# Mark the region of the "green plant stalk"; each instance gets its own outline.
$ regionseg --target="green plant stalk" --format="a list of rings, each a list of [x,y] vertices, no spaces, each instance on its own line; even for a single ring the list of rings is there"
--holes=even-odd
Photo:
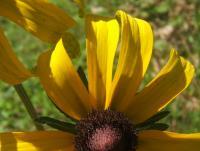
[[[35,121],[36,117],[37,119],[37,114],[36,110],[35,110],[33,105],[30,100],[22,84],[16,84],[18,85],[14,85],[14,87],[20,98],[26,108],[26,109],[28,112],[34,123],[36,128],[38,129],[36,130],[44,130],[43,126]]]

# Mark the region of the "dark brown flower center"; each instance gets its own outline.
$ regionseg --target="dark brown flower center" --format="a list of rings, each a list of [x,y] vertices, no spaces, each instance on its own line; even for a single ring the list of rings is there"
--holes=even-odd
[[[110,110],[106,110],[102,111],[93,111],[89,113],[87,117],[81,120],[80,121],[76,126],[77,130],[77,134],[75,138],[75,146],[77,151],[134,151],[136,150],[137,140],[136,131],[135,131],[132,123],[121,113]]]

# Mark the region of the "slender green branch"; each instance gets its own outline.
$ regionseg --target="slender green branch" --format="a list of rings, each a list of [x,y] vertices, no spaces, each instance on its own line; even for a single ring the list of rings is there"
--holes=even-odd
[[[23,84],[16,84],[18,85],[14,85],[14,87],[19,96],[26,108],[26,109],[28,112],[34,123],[36,128],[38,129],[36,130],[44,130],[43,126],[36,122],[35,120],[37,117],[37,113],[35,109],[34,108],[34,107],[31,102],[23,86],[21,85]]]

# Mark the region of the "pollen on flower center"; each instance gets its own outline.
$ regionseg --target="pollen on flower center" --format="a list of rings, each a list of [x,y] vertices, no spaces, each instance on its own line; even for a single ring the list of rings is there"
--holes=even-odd
[[[93,111],[89,113],[87,117],[81,120],[80,121],[77,125],[77,135],[75,138],[75,147],[77,151],[134,151],[136,150],[137,140],[136,131],[135,131],[133,126],[127,118],[121,113],[110,110],[106,110],[102,111]]]
[[[110,126],[106,126],[102,128],[100,128],[95,130],[94,133],[93,133],[88,141],[88,145],[91,149],[92,150],[96,150],[105,151],[109,149],[113,149],[111,148],[116,145],[120,140],[121,139],[121,135],[119,131],[114,129],[115,128],[108,127]]]

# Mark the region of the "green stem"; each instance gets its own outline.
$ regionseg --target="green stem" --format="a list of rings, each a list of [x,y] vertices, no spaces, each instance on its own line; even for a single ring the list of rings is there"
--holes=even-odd
[[[36,122],[35,120],[37,117],[37,113],[35,109],[34,108],[34,107],[31,102],[23,86],[21,85],[23,84],[16,84],[18,85],[14,85],[14,87],[20,98],[24,105],[25,105],[26,109],[28,112],[34,123],[36,128],[38,129],[36,130],[44,130],[43,126]]]

